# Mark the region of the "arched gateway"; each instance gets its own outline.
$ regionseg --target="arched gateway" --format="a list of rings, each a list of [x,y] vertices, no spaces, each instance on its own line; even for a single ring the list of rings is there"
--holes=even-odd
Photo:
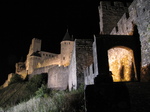
[[[115,79],[115,70],[113,69],[113,70],[111,69],[113,68],[116,66],[116,69],[118,69],[117,73],[118,72],[120,72],[120,76],[122,73],[125,75],[119,77],[124,77],[129,71],[132,72],[132,75],[130,79],[128,78],[123,78],[117,81],[132,81],[134,80],[139,81],[140,79],[140,75],[141,51],[139,38],[134,36],[118,35],[98,35],[100,36],[96,36],[96,42],[98,66],[98,76],[102,74],[106,75],[109,74],[109,70],[110,72],[111,70],[112,72],[114,76],[113,75],[113,79]],[[127,70],[127,62],[129,67],[130,66],[131,66],[131,70]],[[113,61],[114,59],[114,62],[117,61],[117,63],[113,63]],[[117,66],[121,66],[119,67],[117,67]],[[130,57],[129,55],[130,52]],[[126,66],[125,64],[126,62]],[[111,66],[115,66],[113,67]],[[125,72],[126,69],[126,73]],[[134,77],[133,75],[134,73]]]
[[[124,110],[127,112],[129,112],[131,108],[129,92],[127,86],[126,87],[126,82],[133,81],[140,81],[140,76],[141,56],[141,48],[139,39],[138,35],[129,36],[121,35],[97,35],[99,36],[95,36],[93,47],[94,67],[93,71],[94,77],[94,84],[89,84],[87,81],[87,84],[85,88],[86,109],[87,111],[85,112],[96,112],[100,111],[105,112],[109,112],[117,110],[121,110],[120,111]],[[110,70],[112,73],[112,77],[110,77]],[[123,107],[119,107],[120,104]],[[89,76],[86,77],[90,77],[90,74]]]

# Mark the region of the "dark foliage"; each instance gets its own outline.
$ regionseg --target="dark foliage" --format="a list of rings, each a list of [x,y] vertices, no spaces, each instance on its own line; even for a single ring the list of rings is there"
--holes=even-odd
[[[43,83],[45,85],[47,83],[47,79],[48,75],[45,73],[42,74],[34,75],[29,81],[27,84],[27,89],[32,92],[34,92],[38,90],[38,88],[40,88]]]
[[[15,74],[13,74],[12,78],[10,80],[9,85],[20,82],[23,82],[23,78],[22,80],[21,75]]]

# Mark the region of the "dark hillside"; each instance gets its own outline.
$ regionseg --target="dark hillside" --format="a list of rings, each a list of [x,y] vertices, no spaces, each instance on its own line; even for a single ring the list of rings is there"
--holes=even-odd
[[[39,87],[40,88],[43,83],[45,85],[47,81],[47,74],[39,74],[34,76],[28,81],[23,81],[22,79],[22,83],[20,80],[17,80],[17,77],[12,78],[10,82],[11,82],[8,87],[1,89],[0,90],[0,107],[9,107],[17,104],[23,101],[27,100],[31,98],[31,96],[34,96],[36,91],[37,91]]]
[[[29,91],[26,87],[27,87],[27,83],[17,83],[13,84],[5,88],[0,90],[0,107],[7,107],[12,106],[19,103],[20,101],[24,101],[25,99],[29,99],[29,98],[33,93]]]

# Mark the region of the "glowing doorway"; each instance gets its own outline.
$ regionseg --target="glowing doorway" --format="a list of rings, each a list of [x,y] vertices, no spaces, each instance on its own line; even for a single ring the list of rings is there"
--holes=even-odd
[[[116,82],[128,81],[132,81],[137,80],[136,73],[134,58],[133,50],[127,47],[121,46],[118,46],[114,47],[108,50],[108,57],[109,69],[112,73],[113,81]]]

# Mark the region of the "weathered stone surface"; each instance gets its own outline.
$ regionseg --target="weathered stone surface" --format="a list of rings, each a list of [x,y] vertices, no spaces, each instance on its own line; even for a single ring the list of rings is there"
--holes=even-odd
[[[133,76],[134,74],[133,75],[134,69],[133,71],[134,66],[133,68],[134,58],[133,51],[131,49],[127,48],[124,47],[124,48],[120,46],[121,47],[115,47],[108,50],[108,54],[109,70],[112,72],[113,76],[112,74],[113,79],[115,82],[118,81],[131,81],[135,79],[135,76]]]
[[[56,89],[61,90],[66,90],[68,85],[68,67],[60,66],[56,66],[54,67],[50,69],[49,68],[48,75],[48,88]]]
[[[114,26],[114,28],[110,34],[114,35],[133,35],[134,30],[133,27],[135,25],[137,25],[138,32],[140,36],[141,48],[142,66],[144,66],[150,63],[150,54],[149,56],[150,48],[150,30],[150,12],[150,4],[149,0],[134,0],[131,4],[128,9],[129,16],[127,17],[125,13],[118,22],[116,26]]]
[[[141,69],[141,81],[144,82],[150,82],[150,64],[146,66],[143,66]]]
[[[70,91],[72,90],[76,90],[77,88],[77,72],[76,59],[76,46],[74,43],[74,47],[72,53],[71,60],[70,64],[68,68],[69,69],[68,74],[69,74],[68,77],[68,87]]]
[[[78,87],[83,84],[84,84],[84,69],[89,66],[93,63],[93,53],[92,46],[93,42],[92,40],[84,39],[77,39],[76,42],[76,57],[77,75]]]
[[[119,20],[125,12],[127,12],[128,7],[130,3],[126,3],[114,1],[110,2],[112,1],[100,1],[100,6],[98,7],[99,11],[100,21],[100,33],[103,34],[110,34],[110,33]]]

